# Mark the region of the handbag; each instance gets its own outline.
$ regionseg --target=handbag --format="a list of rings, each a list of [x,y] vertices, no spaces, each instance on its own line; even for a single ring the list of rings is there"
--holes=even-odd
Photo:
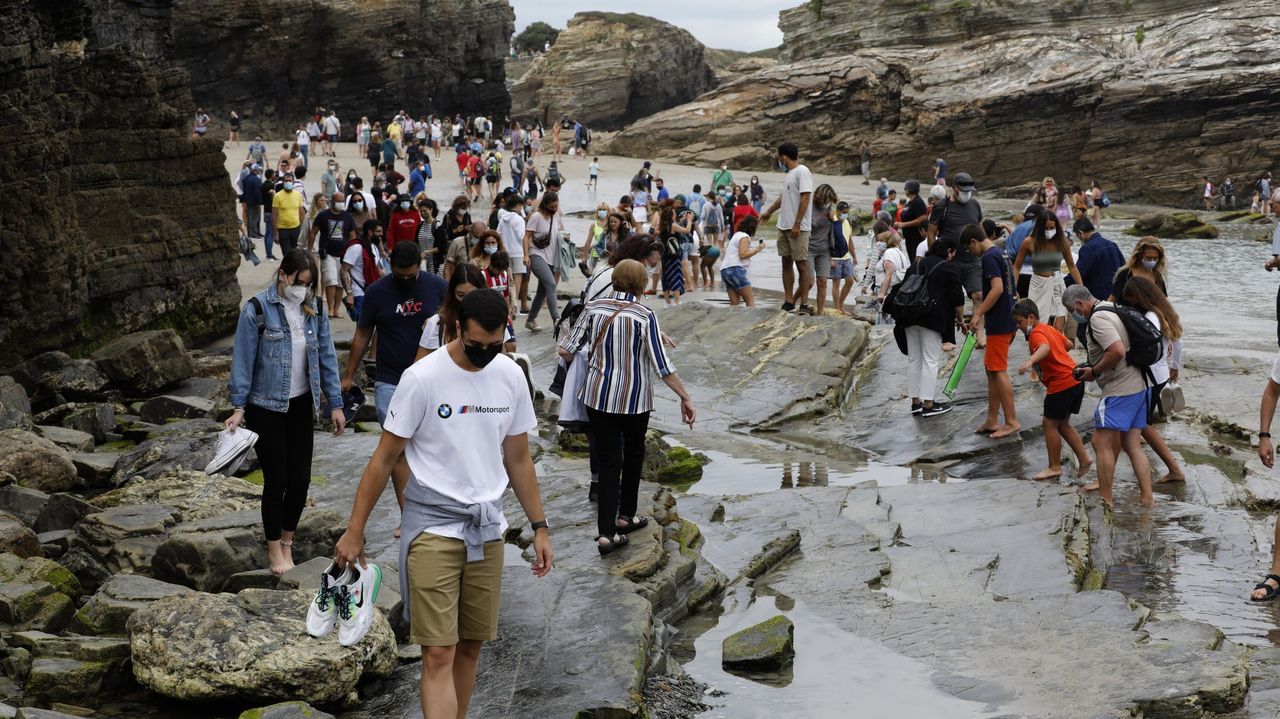
[[[585,431],[588,421],[585,404],[579,396],[587,375],[587,362],[585,350],[579,350],[572,362],[562,362],[560,366],[565,368],[565,380],[562,388],[563,392],[557,422],[563,428],[569,431]]]

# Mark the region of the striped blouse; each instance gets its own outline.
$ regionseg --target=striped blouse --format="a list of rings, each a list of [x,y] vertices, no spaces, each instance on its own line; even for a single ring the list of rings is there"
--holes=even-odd
[[[588,302],[572,331],[560,341],[560,348],[572,353],[583,347],[589,354],[587,375],[580,396],[586,406],[598,411],[617,414],[641,414],[652,410],[653,370],[657,370],[659,377],[664,378],[676,371],[665,353],[656,316],[649,308],[638,302],[635,295],[614,291],[607,296]],[[591,351],[601,330],[606,333],[597,350]],[[615,312],[625,307],[606,329],[604,325]]]

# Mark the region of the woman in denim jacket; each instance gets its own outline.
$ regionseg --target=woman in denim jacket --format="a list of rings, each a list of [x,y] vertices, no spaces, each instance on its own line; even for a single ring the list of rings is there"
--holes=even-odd
[[[317,301],[319,271],[313,256],[301,248],[288,251],[281,260],[276,282],[246,303],[238,321],[229,388],[234,412],[225,425],[233,433],[242,422],[259,434],[256,448],[263,475],[262,516],[272,572],[280,575],[294,566],[290,548],[307,496],[311,474],[314,416],[324,405],[329,408],[335,436],[342,434],[345,424],[336,356],[328,319]]]

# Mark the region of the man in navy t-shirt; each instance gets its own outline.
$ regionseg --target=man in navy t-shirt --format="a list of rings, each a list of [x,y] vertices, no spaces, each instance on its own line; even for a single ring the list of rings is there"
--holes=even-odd
[[[980,225],[968,225],[961,231],[961,240],[973,254],[981,257],[983,292],[981,303],[975,307],[969,330],[974,333],[985,323],[987,339],[984,361],[988,384],[988,409],[986,420],[975,432],[997,439],[1016,434],[1021,430],[1016,414],[1012,383],[1008,373],[1008,354],[1017,326],[1012,314],[1014,299],[1014,280],[1003,250],[994,246]],[[1005,423],[999,424],[999,414],[1003,408]]]
[[[402,374],[415,360],[423,326],[428,318],[435,314],[443,302],[447,288],[446,282],[438,276],[419,271],[420,252],[416,242],[398,243],[391,253],[392,272],[369,285],[366,289],[356,331],[353,337],[342,386],[344,393],[352,386],[355,371],[363,357],[376,330],[377,344],[375,379],[375,405],[380,425],[386,421],[386,413]],[[393,471],[393,480],[398,502],[403,506],[403,492],[409,477],[408,465],[403,455]]]

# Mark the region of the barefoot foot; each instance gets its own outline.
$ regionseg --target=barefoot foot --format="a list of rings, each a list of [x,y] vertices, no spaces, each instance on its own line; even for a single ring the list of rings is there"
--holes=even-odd
[[[1171,483],[1184,483],[1186,479],[1184,474],[1180,472],[1176,473],[1170,472],[1155,481],[1156,484]]]
[[[1010,436],[1018,433],[1022,430],[1020,424],[1007,424],[990,434],[991,439],[998,439]]]
[[[1061,468],[1056,469],[1048,468],[1041,471],[1032,477],[1032,479],[1040,481],[1056,479],[1062,475],[1062,472]]]
[[[1080,487],[1080,491],[1091,492],[1097,491],[1101,488],[1099,482],[1095,481],[1086,484]]]
[[[1079,477],[1085,477],[1095,462],[1091,458],[1087,458],[1082,461],[1079,461],[1079,465],[1076,476]]]

